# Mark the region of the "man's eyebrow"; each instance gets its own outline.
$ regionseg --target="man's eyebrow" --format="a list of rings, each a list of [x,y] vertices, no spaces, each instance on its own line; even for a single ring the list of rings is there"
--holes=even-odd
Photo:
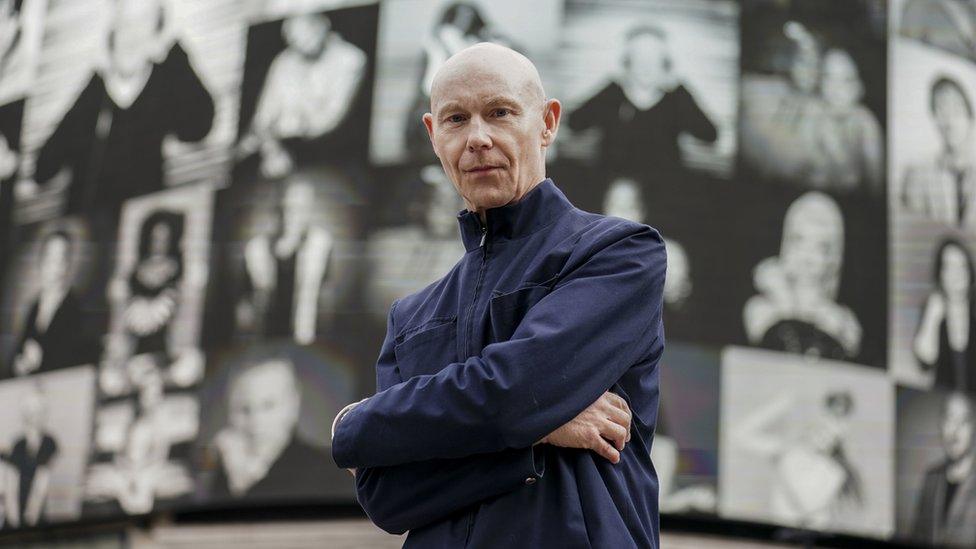
[[[450,101],[438,107],[437,112],[439,116],[444,114],[445,112],[456,111],[460,111],[465,109],[458,102],[454,101]]]
[[[516,98],[504,95],[489,97],[484,103],[485,107],[488,108],[496,107],[500,105],[513,106],[519,106],[520,104]],[[465,111],[467,109],[457,101],[449,101],[440,106],[437,110],[437,115],[442,116],[447,112]]]
[[[513,97],[505,96],[495,96],[486,101],[486,106],[490,107],[494,107],[500,105],[517,106],[519,105],[519,101]]]

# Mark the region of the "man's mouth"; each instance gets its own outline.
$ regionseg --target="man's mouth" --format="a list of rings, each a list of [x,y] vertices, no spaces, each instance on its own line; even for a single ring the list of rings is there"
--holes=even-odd
[[[497,166],[492,166],[487,165],[483,166],[479,166],[474,168],[467,169],[466,172],[474,174],[485,174],[497,169]]]

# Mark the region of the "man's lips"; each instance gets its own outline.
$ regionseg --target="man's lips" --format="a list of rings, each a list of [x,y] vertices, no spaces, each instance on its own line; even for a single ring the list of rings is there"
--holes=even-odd
[[[500,168],[497,166],[480,166],[463,170],[468,173],[476,174],[480,174],[487,173],[491,171]]]

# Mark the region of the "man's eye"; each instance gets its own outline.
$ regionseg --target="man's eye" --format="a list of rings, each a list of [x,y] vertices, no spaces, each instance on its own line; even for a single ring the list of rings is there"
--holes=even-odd
[[[456,115],[452,115],[447,119],[452,123],[460,123],[464,121],[464,116],[459,114],[454,114]]]
[[[494,111],[495,116],[498,117],[503,117],[510,113],[509,109],[503,108],[499,108]]]

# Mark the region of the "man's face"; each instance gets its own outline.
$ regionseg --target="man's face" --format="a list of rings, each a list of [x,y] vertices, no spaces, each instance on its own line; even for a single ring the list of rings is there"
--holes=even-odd
[[[946,402],[941,430],[943,445],[948,458],[954,461],[962,458],[972,450],[974,433],[974,420],[971,406],[965,398],[957,396],[953,396]]]
[[[961,150],[969,140],[973,127],[973,118],[966,105],[966,100],[959,89],[950,85],[944,85],[935,91],[933,100],[935,125],[945,145],[949,148],[955,150]]]
[[[299,400],[292,372],[287,364],[278,362],[269,362],[250,370],[237,380],[232,390],[230,405],[230,424],[244,434],[252,447],[273,443],[284,438],[289,438],[298,420]]]
[[[551,124],[551,132],[547,134],[546,113],[554,110],[557,123],[559,107],[556,101],[545,102],[524,88],[524,79],[487,64],[483,66],[469,66],[463,71],[455,71],[438,83],[432,102],[432,112],[423,117],[434,148],[444,169],[464,199],[469,210],[476,211],[502,206],[520,198],[529,189],[544,177],[544,147],[550,143],[555,133],[555,124]]]

